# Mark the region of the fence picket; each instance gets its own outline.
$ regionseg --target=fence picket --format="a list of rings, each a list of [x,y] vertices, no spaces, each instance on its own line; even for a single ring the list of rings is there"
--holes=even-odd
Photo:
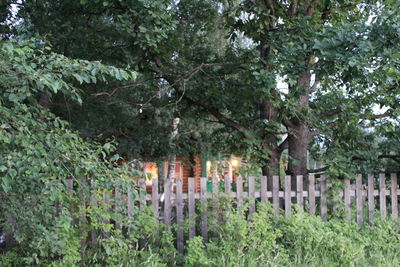
[[[215,161],[213,164],[212,181],[212,191],[214,195],[218,195],[219,191],[219,184],[218,175],[217,171],[218,171]]]
[[[300,211],[304,208],[304,204],[303,187],[303,180],[304,176],[300,175],[297,175],[296,178],[297,196],[297,205],[301,208]]]
[[[158,223],[159,213],[159,201],[158,184],[158,179],[153,179],[152,182],[152,200],[153,212],[154,216],[157,220]]]
[[[232,179],[232,175],[233,169],[232,171],[232,166],[230,163],[228,166],[229,170],[228,168],[228,174],[225,178],[224,180],[225,184],[224,183],[225,187],[225,192],[229,197],[231,194],[231,187]]]
[[[385,178],[385,174],[383,173],[382,172],[379,176],[379,185],[380,193],[379,191],[380,201],[380,208],[381,216],[384,220],[385,219],[387,214],[386,207],[386,191]]]
[[[374,219],[375,201],[374,192],[374,177],[372,174],[368,174],[368,213],[369,222],[372,223],[373,223]]]
[[[285,217],[289,217],[291,213],[291,176],[285,176],[285,189],[284,187],[285,192],[284,196],[285,200]]]
[[[309,187],[308,191],[309,197],[309,211],[310,215],[314,216],[316,212],[315,192],[315,176],[313,175],[309,175]]]
[[[106,211],[112,211],[121,215],[122,204],[127,199],[127,214],[129,222],[134,220],[135,203],[139,203],[141,210],[151,202],[154,217],[158,219],[161,212],[164,216],[164,223],[170,228],[172,221],[172,211],[176,211],[176,243],[178,252],[183,254],[185,245],[184,220],[186,202],[188,207],[189,235],[190,240],[196,235],[196,199],[198,199],[201,207],[199,231],[205,243],[209,237],[208,228],[210,223],[208,219],[208,214],[214,207],[218,218],[219,199],[217,197],[219,189],[218,173],[213,170],[212,177],[212,193],[207,193],[207,177],[200,177],[200,193],[196,192],[197,188],[195,182],[195,178],[188,178],[188,191],[183,192],[183,178],[176,179],[176,194],[172,184],[172,180],[164,180],[164,196],[160,199],[157,179],[152,180],[152,190],[151,197],[146,195],[146,185],[144,179],[138,180],[138,197],[140,201],[135,202],[134,189],[129,186],[125,189],[121,187],[114,188],[114,192],[107,190],[102,191],[102,197],[95,197],[96,185],[94,181],[90,181],[91,195],[87,196],[89,182],[80,184],[75,190],[79,190],[77,196],[83,202],[95,209],[100,206],[102,201]],[[310,215],[316,215],[316,197],[320,198],[319,204],[321,219],[327,222],[328,216],[328,188],[332,185],[327,182],[326,176],[322,175],[319,180],[319,186],[316,191],[315,176],[310,174],[306,181],[302,175],[296,175],[296,188],[293,192],[291,186],[293,176],[284,176],[284,190],[280,189],[279,176],[260,177],[261,188],[260,192],[255,192],[255,177],[250,175],[247,179],[247,191],[243,188],[245,177],[238,176],[236,180],[236,193],[229,196],[236,196],[238,209],[243,207],[244,198],[249,197],[249,219],[256,210],[256,198],[260,197],[263,202],[272,197],[274,214],[278,215],[284,200],[285,217],[291,216],[292,210],[292,203],[296,202],[301,209],[308,203]],[[354,218],[351,209],[352,198],[355,198],[356,218],[357,224],[362,224],[366,218],[364,218],[364,204],[368,212],[368,221],[373,224],[375,205],[375,197],[379,195],[380,209],[382,218],[387,218],[389,208],[394,219],[398,219],[398,198],[399,192],[396,172],[390,174],[390,190],[388,181],[386,186],[386,174],[382,172],[379,176],[379,190],[374,188],[375,180],[374,174],[368,174],[367,184],[363,184],[362,174],[357,174],[354,186],[348,178],[344,180],[344,193],[330,197],[343,198],[345,206],[345,216],[348,221]],[[92,230],[89,234],[89,242],[96,245],[99,234],[107,238],[111,234]],[[65,180],[67,195],[75,195],[72,179]],[[139,240],[139,249],[145,248],[147,236],[141,236]],[[79,220],[86,220],[86,216],[74,217],[75,223]],[[231,193],[231,184],[225,181],[225,187]],[[118,219],[115,223],[115,229],[122,229]],[[389,195],[391,200],[390,208],[387,207],[386,200]],[[268,182],[272,182],[272,192],[267,189]],[[160,200],[164,202],[163,209],[159,210]],[[103,223],[110,224],[109,219],[104,219]],[[208,208],[208,200],[211,196],[210,205]],[[86,238],[81,242],[87,242]],[[123,193],[127,191],[127,196]]]
[[[275,215],[278,215],[279,213],[279,177],[277,176],[272,176],[273,180],[272,196],[273,200],[273,207]]]
[[[105,207],[106,211],[105,209],[106,213],[109,208],[109,200],[108,193],[105,189],[103,192],[103,203]],[[103,237],[107,238],[108,236],[109,238],[109,233],[107,232],[103,232]],[[104,219],[103,222],[104,224],[108,224],[110,223],[109,219]]]
[[[350,195],[351,185],[350,181],[347,177],[344,181],[344,203],[345,217],[348,222],[352,221],[351,220],[351,197]]]
[[[195,235],[195,187],[195,182],[193,177],[189,177],[188,180],[188,207],[189,227],[189,239],[192,239]]]
[[[397,185],[397,175],[396,173],[392,173],[391,176],[391,197],[392,215],[393,219],[397,219],[398,217],[398,204]]]
[[[253,214],[255,211],[255,191],[254,176],[249,176],[248,182],[249,200],[249,215]]]
[[[130,222],[133,222],[134,218],[133,216],[134,210],[134,204],[132,188],[130,187],[128,187],[127,192],[127,212],[128,218]]]
[[[183,253],[184,247],[183,223],[183,208],[184,202],[183,204],[182,189],[182,180],[183,179],[179,178],[176,181],[176,203],[177,233],[177,249],[179,253]]]
[[[239,175],[236,180],[236,190],[237,204],[237,208],[238,210],[242,208],[243,202],[243,180],[241,176]]]
[[[168,229],[171,225],[171,186],[172,182],[171,179],[165,179],[164,182],[164,222]]]
[[[146,195],[147,194],[146,189],[146,181],[144,179],[140,179],[139,182],[140,192],[139,190],[140,202],[140,207],[142,210],[147,206]]]
[[[321,217],[323,221],[327,221],[327,182],[326,177],[325,175],[321,175],[320,182],[320,192],[321,196],[320,197],[321,213]]]
[[[260,191],[261,199],[262,201],[266,201],[268,200],[267,195],[267,188],[268,180],[267,176],[261,176],[261,193]]]
[[[208,238],[207,219],[207,201],[206,197],[207,191],[207,178],[205,177],[201,177],[200,180],[200,184],[201,190],[200,194],[201,202],[201,233],[204,242],[208,242]]]
[[[119,187],[115,187],[114,198],[114,211],[115,213],[119,213],[120,209],[119,202],[120,204],[120,192],[118,188]],[[115,229],[118,230],[120,229],[120,224],[119,222],[115,222]]]
[[[363,222],[363,203],[362,178],[361,174],[358,174],[356,177],[356,220],[357,224],[361,225]]]
[[[91,182],[91,188],[90,193],[91,191],[90,203],[93,209],[96,210],[98,206],[97,203],[97,199],[93,192],[96,192],[96,184],[94,180],[93,179],[89,182]],[[91,236],[91,240],[92,244],[96,244],[97,242],[97,238],[98,238],[96,229],[92,229],[90,234]]]

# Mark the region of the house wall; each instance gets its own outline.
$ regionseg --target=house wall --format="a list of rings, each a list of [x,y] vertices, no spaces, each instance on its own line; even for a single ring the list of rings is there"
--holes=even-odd
[[[202,172],[202,168],[200,156],[196,155],[191,158],[191,159],[187,157],[183,157],[177,156],[175,161],[181,163],[182,171],[181,171],[183,187],[183,192],[186,193],[188,192],[188,178],[190,177],[194,177],[195,179],[195,192],[200,192],[200,177]],[[150,194],[151,192],[151,185],[147,185],[146,188],[148,193]],[[153,162],[155,161],[148,158],[142,160],[144,160],[144,162]],[[159,179],[161,178],[160,176]]]

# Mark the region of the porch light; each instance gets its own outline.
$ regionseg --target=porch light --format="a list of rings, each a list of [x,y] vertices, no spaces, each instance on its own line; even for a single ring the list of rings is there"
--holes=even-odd
[[[231,159],[231,164],[234,168],[235,167],[239,166],[239,160],[235,159]]]

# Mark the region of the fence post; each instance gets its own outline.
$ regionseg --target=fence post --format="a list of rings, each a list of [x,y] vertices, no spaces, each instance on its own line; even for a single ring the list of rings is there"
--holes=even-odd
[[[285,217],[289,217],[291,213],[291,176],[285,176],[285,192],[284,196],[285,200]]]
[[[321,206],[321,217],[323,221],[327,221],[327,182],[326,177],[325,175],[321,175],[320,184],[320,192],[321,196],[320,200]]]
[[[380,208],[381,216],[384,220],[386,217],[387,212],[386,209],[386,192],[385,177],[385,173],[381,173],[379,176],[380,194]]]
[[[182,189],[182,180],[183,179],[179,178],[176,181],[176,187],[177,185],[176,192],[176,199],[177,227],[177,249],[179,253],[183,253],[184,247],[184,242],[183,237],[184,239],[183,232],[183,208],[184,202],[183,204]]]
[[[375,201],[374,190],[374,177],[372,174],[368,174],[368,212],[369,222],[372,223],[373,223],[374,219]]]
[[[358,174],[356,177],[356,218],[357,224],[361,225],[363,222],[363,197],[362,192],[362,178],[361,174]]]
[[[309,209],[310,215],[314,216],[316,212],[315,192],[315,177],[312,173],[312,175],[309,175],[309,186],[308,190],[309,200]]]
[[[398,204],[397,185],[397,175],[396,173],[392,173],[391,176],[391,197],[392,211],[392,215],[393,219],[397,219],[398,217]]]
[[[189,224],[190,222],[189,229],[189,239],[192,239],[195,235],[195,189],[195,182],[193,177],[189,177],[188,180],[188,210]]]

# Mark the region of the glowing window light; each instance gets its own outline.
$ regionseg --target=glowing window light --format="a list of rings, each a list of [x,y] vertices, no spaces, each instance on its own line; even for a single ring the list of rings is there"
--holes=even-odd
[[[231,159],[231,164],[234,168],[235,167],[239,166],[239,160],[235,159]]]

